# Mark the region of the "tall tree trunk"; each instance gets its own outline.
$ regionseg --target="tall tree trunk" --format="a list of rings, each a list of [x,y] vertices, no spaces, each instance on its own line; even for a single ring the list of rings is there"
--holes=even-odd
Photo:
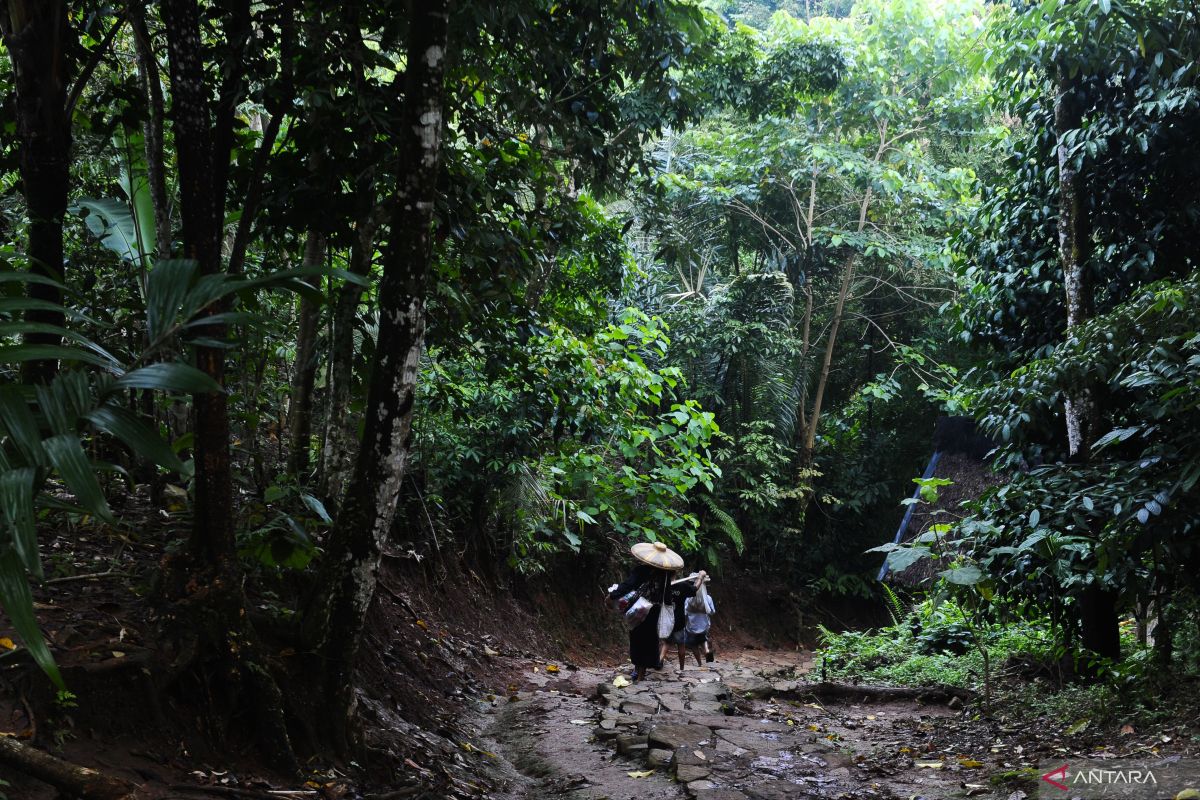
[[[1067,315],[1067,337],[1072,336],[1076,328],[1086,323],[1093,313],[1092,289],[1087,270],[1090,256],[1090,222],[1085,204],[1083,179],[1072,160],[1066,140],[1068,134],[1083,127],[1083,110],[1079,87],[1063,66],[1059,68],[1054,109],[1059,175],[1059,207],[1058,230]],[[1101,577],[1098,573],[1079,598],[1081,621],[1081,644],[1084,649],[1107,658],[1117,659],[1120,655],[1119,618],[1115,593],[1100,584]],[[1090,460],[1090,447],[1096,431],[1097,408],[1091,387],[1084,384],[1067,393],[1064,407],[1070,459],[1082,465]]]
[[[330,376],[326,420],[319,485],[321,494],[331,506],[336,506],[348,481],[357,442],[357,427],[350,413],[353,383],[354,333],[364,287],[348,280],[337,290],[332,313],[329,353]],[[385,205],[379,204],[373,207],[365,219],[359,220],[350,255],[349,272],[365,277],[369,275],[374,258],[377,232],[387,212]],[[368,184],[362,191],[374,191]]]
[[[163,0],[162,12],[167,34],[172,94],[172,121],[177,154],[184,256],[197,260],[201,274],[215,274],[221,271],[221,249],[228,150],[218,153],[216,140],[220,135],[213,123],[204,71],[200,11],[195,0]],[[230,429],[226,396],[222,391],[195,395],[195,514],[189,550],[198,563],[221,565],[235,560],[231,462],[229,448]],[[203,345],[196,350],[197,366],[222,386],[225,375],[224,350]],[[225,325],[213,325],[204,329],[207,336],[218,340],[225,335]],[[213,305],[211,314],[225,310],[218,304]]]
[[[298,302],[298,319],[297,352],[291,393],[289,431],[290,442],[288,472],[298,475],[308,470],[312,422],[312,398],[317,370],[316,345],[319,316],[319,308],[316,301],[308,295],[302,295]],[[313,268],[321,266],[324,261],[326,249],[326,239],[319,232],[309,230],[302,262],[302,267]]]
[[[404,120],[397,128],[402,179],[391,204],[389,243],[380,288],[380,327],[368,397],[364,437],[351,482],[340,507],[320,582],[329,592],[317,608],[325,635],[319,658],[325,668],[323,696],[327,703],[326,723],[335,747],[346,750],[355,711],[353,675],[368,611],[374,595],[383,544],[392,525],[406,465],[419,360],[424,346],[426,286],[430,269],[432,215],[443,126],[444,78],[449,10],[446,0],[424,0],[413,3],[406,60]]]
[[[32,274],[63,280],[63,222],[67,206],[71,136],[67,107],[68,99],[65,50],[68,36],[66,3],[61,0],[8,0],[0,10],[0,26],[13,70],[19,173],[30,222],[27,254]],[[22,372],[25,382],[49,382],[57,372],[57,360],[48,359],[25,362]],[[30,298],[62,305],[62,292],[55,287],[34,283],[29,285]],[[26,321],[61,326],[65,319],[61,311],[34,309],[27,312]],[[30,332],[23,339],[31,345],[59,345],[62,337],[52,333]]]
[[[1076,84],[1061,69],[1058,79],[1058,91],[1054,107],[1056,133],[1059,139],[1057,154],[1059,173],[1059,206],[1058,229],[1060,255],[1064,276],[1068,337],[1073,329],[1086,322],[1092,315],[1092,293],[1086,266],[1090,255],[1090,225],[1084,202],[1082,178],[1075,166],[1064,138],[1069,132],[1082,128],[1082,109]],[[1088,386],[1080,386],[1066,397],[1065,413],[1070,455],[1081,463],[1088,460],[1094,424],[1094,409]]]
[[[164,143],[165,107],[160,71],[151,36],[145,17],[145,10],[140,0],[128,0],[127,13],[130,19],[138,62],[138,74],[147,98],[148,116],[143,126],[143,134],[148,181],[155,220],[156,242],[156,259],[169,258],[172,249],[169,198],[166,184]]]
[[[235,540],[229,417],[225,392],[194,396],[195,501],[185,574],[172,576],[168,590],[179,603],[164,617],[169,624],[179,614],[188,617],[173,627],[194,629],[201,638],[199,649],[208,658],[219,659],[226,674],[256,713],[259,746],[275,768],[298,771],[283,713],[282,694],[271,674],[253,628],[248,621]],[[206,83],[200,7],[197,0],[162,0],[162,14],[167,36],[172,96],[171,114],[179,175],[180,211],[184,255],[197,261],[203,275],[220,273],[228,168],[233,142],[234,111],[244,94],[244,63],[252,25],[249,0],[240,0],[225,6],[223,48],[219,51],[221,82],[215,103],[210,103],[211,87]],[[225,363],[223,348],[202,346],[196,352],[197,366],[224,387]],[[223,323],[206,326],[205,335],[220,340],[227,334]],[[211,315],[224,310],[218,302],[209,309]]]
[[[827,388],[830,369],[845,306],[854,277],[857,260],[857,253],[851,253],[846,259],[843,270],[843,274],[826,344],[821,370],[814,393],[812,410],[809,416],[803,449],[805,461],[811,461],[825,393]],[[868,213],[873,194],[872,188],[867,187],[860,205],[860,211],[856,232],[861,234],[865,227]],[[876,161],[881,156],[883,149],[882,143]]]

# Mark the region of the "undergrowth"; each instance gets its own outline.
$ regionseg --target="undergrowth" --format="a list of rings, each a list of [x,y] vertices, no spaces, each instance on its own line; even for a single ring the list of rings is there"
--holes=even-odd
[[[987,646],[998,707],[1017,706],[1032,718],[1056,721],[1077,729],[1118,727],[1132,723],[1136,728],[1151,727],[1181,717],[1181,709],[1194,706],[1200,687],[1197,664],[1197,627],[1188,625],[1177,637],[1177,661],[1165,675],[1155,664],[1152,649],[1137,644],[1131,622],[1122,625],[1124,660],[1101,667],[1101,681],[1074,684],[1055,672],[1062,655],[1045,620],[1025,620],[993,625],[982,631],[973,627],[969,616],[953,602],[922,601],[906,610],[894,595],[888,597],[893,624],[874,630],[837,632],[821,627],[822,643],[815,662],[824,679],[908,686],[948,685],[981,691],[984,679],[984,660],[979,644]]]
[[[925,601],[914,606],[910,613],[902,617],[898,604],[892,604],[893,625],[866,631],[835,632],[822,627],[822,645],[816,662],[829,678],[915,686],[944,684],[974,689],[982,685],[984,674],[983,656],[976,644],[977,637],[981,638],[988,648],[994,676],[1011,660],[1020,658],[1044,661],[1052,660],[1054,644],[1047,625],[1039,621],[1026,621],[995,627],[983,632],[974,629],[964,612],[952,602],[933,603]]]

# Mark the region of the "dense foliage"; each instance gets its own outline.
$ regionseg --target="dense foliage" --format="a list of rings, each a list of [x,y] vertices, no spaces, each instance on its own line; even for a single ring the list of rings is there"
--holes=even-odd
[[[638,539],[663,540],[698,565],[770,572],[805,602],[876,596],[877,545],[894,531],[940,414],[971,414],[997,447],[990,463],[1004,478],[964,510],[965,520],[886,551],[893,567],[938,556],[938,587],[966,628],[1023,619],[1020,636],[1119,658],[1119,616],[1157,617],[1164,661],[1193,598],[1200,475],[1200,282],[1194,244],[1200,219],[1200,35],[1194,7],[1174,0],[986,4],[977,0],[872,0],[775,3],[597,0],[401,4],[168,0],[111,5],[83,0],[9,0],[0,6],[0,377],[0,603],[38,664],[58,681],[52,654],[38,632],[29,584],[43,579],[37,529],[55,519],[114,518],[105,496],[135,493],[190,533],[166,544],[155,596],[198,663],[254,707],[267,757],[291,767],[295,720],[316,713],[331,747],[349,752],[356,708],[353,679],[384,553],[507,565],[492,575],[509,584],[533,581],[583,556],[600,563]],[[317,710],[285,708],[284,675],[265,659],[264,636],[306,656]],[[279,619],[255,619],[246,597],[263,594]],[[914,632],[904,658],[925,647]]]

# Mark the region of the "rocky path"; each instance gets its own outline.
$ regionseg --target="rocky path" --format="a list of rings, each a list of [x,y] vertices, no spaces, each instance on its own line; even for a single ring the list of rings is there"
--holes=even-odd
[[[492,747],[503,798],[565,797],[575,800],[675,800],[774,800],[778,798],[862,798],[1023,797],[1022,793],[988,784],[986,767],[1002,758],[989,748],[989,733],[982,728],[963,738],[961,713],[944,705],[911,701],[872,703],[852,695],[831,703],[806,695],[805,665],[798,654],[757,652],[702,668],[656,673],[640,684],[629,684],[626,668],[573,669],[530,665],[509,698],[496,698],[487,709],[481,741]],[[988,754],[986,766],[973,751],[983,748]]]

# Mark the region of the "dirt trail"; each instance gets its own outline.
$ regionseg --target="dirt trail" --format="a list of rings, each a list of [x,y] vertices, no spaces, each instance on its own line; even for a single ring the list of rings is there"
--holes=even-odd
[[[699,669],[693,662],[682,674],[672,667],[636,685],[621,686],[629,668],[597,667],[546,672],[546,664],[521,671],[512,696],[491,701],[480,720],[480,747],[488,747],[499,791],[490,796],[503,799],[564,797],[573,800],[684,800],[774,800],[778,798],[874,798],[1013,797],[1013,790],[988,784],[987,773],[1004,758],[985,725],[962,719],[960,712],[939,704],[857,702],[858,698],[827,703],[805,696],[805,656],[799,653],[748,651]]]

